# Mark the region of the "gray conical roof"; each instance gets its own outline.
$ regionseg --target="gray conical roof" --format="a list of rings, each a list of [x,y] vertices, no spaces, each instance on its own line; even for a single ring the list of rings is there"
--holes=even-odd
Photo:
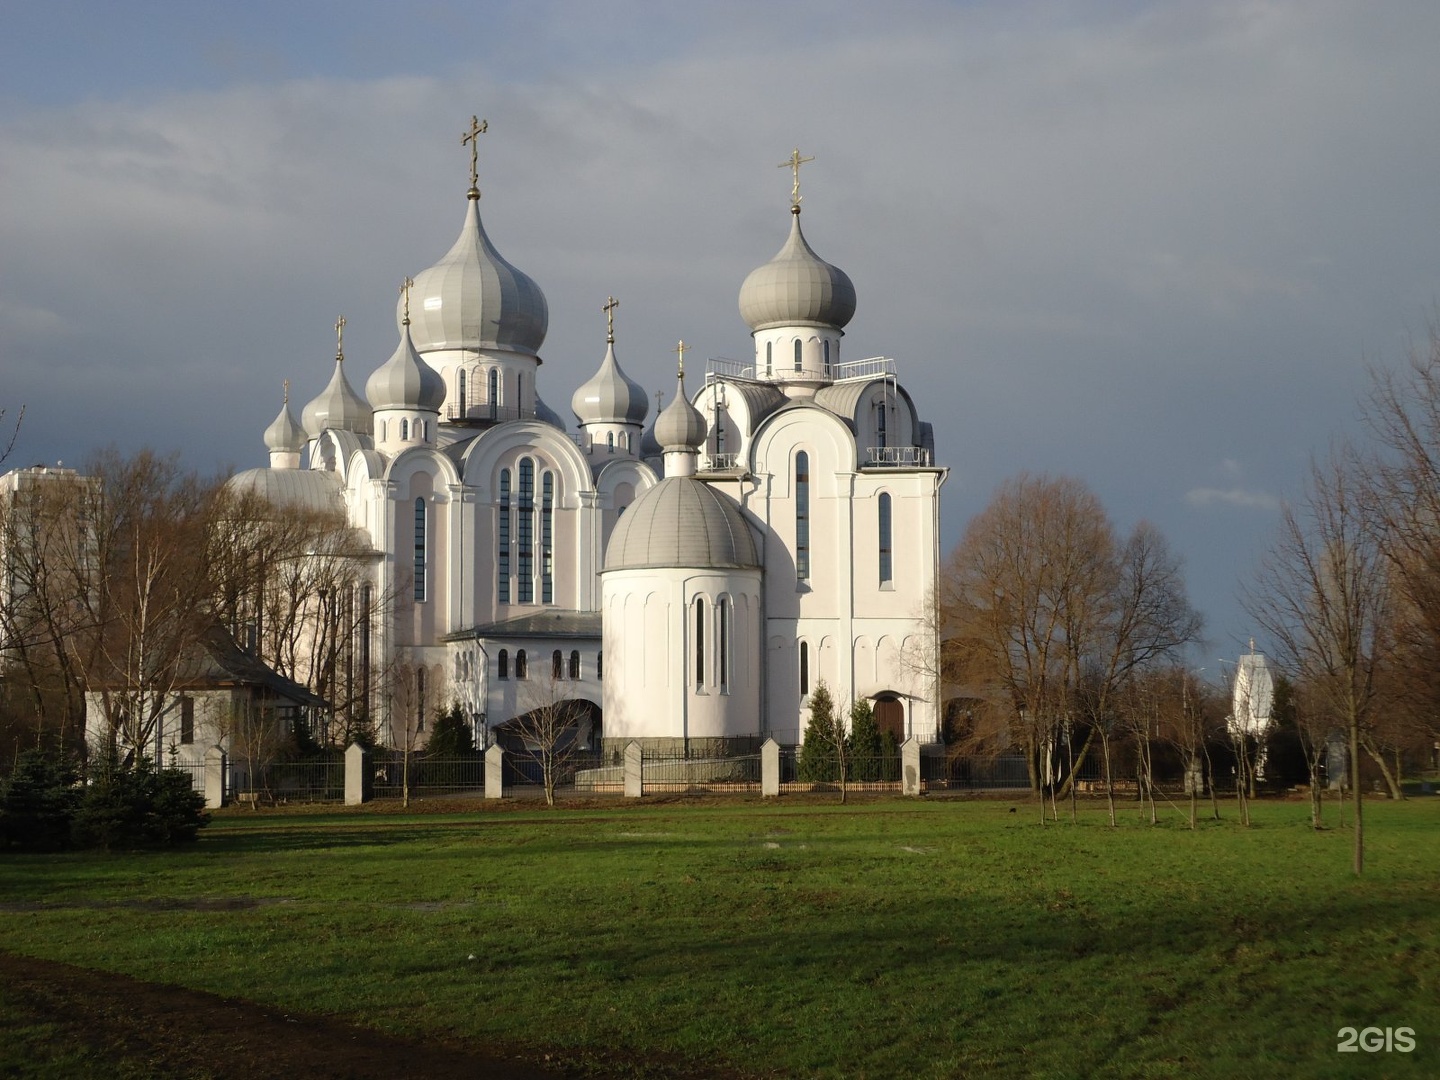
[[[303,408],[301,421],[306,433],[314,439],[328,428],[353,431],[358,433],[371,434],[373,415],[369,404],[354,391],[345,375],[343,367],[343,355],[337,355],[332,376],[325,389]]]
[[[754,537],[735,502],[709,485],[692,477],[670,477],[661,481],[638,498],[617,521],[606,550],[604,569],[611,570],[642,568],[751,568],[760,566]]]
[[[444,400],[446,390],[443,378],[420,357],[413,344],[409,322],[403,322],[401,329],[401,338],[396,350],[388,360],[373,372],[366,384],[366,395],[374,409],[414,409],[438,412]]]
[[[548,330],[548,308],[544,295],[535,281],[501,257],[486,236],[478,211],[478,193],[471,193],[461,234],[449,252],[438,263],[415,276],[410,310],[415,348],[422,353],[444,349],[498,349],[537,354]],[[402,311],[397,307],[397,324]]]
[[[782,248],[771,261],[749,273],[738,296],[740,313],[753,332],[779,326],[812,324],[842,329],[854,315],[856,302],[854,286],[844,271],[820,259],[807,244],[800,227],[799,207],[794,207],[790,235]]]
[[[655,438],[665,451],[696,451],[704,442],[707,429],[705,418],[690,402],[685,392],[682,372],[678,375],[677,389],[674,400],[658,416],[654,429]]]
[[[644,388],[623,372],[615,356],[613,342],[609,342],[600,367],[595,374],[572,395],[572,410],[580,423],[643,423],[648,411],[648,396]]]
[[[295,419],[290,409],[287,390],[280,413],[264,432],[264,441],[269,450],[277,452],[298,452],[303,449],[307,440],[306,432]]]

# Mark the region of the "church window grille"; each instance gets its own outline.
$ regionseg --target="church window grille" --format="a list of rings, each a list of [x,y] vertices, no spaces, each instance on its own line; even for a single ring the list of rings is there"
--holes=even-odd
[[[407,419],[401,419],[399,423],[399,437],[400,441],[408,441],[409,437],[409,423]]]
[[[803,370],[802,341],[798,338],[795,338],[793,345],[793,366],[795,371],[799,372]]]
[[[519,485],[517,531],[518,565],[518,602],[522,604],[534,603],[534,461],[525,457],[519,464]]]
[[[569,659],[569,677],[573,680],[577,680],[581,678],[581,662],[579,650],[572,650]]]
[[[511,553],[510,543],[511,537],[511,473],[509,469],[504,469],[500,472],[497,562],[497,580],[498,600],[502,603],[509,603],[511,599],[510,565]]]
[[[554,603],[554,567],[553,534],[555,491],[555,481],[553,472],[548,471],[543,474],[542,484],[541,531],[541,602],[547,604]]]
[[[526,650],[522,649],[516,651],[515,662],[515,677],[519,680],[526,680],[528,677],[528,663]]]
[[[495,420],[498,415],[499,377],[498,369],[491,368],[488,373],[488,399],[490,419]]]
[[[508,680],[509,676],[509,654],[507,649],[500,649],[498,655],[497,661],[498,667],[498,679],[503,680]]]
[[[717,644],[718,650],[717,677],[722,693],[729,693],[731,616],[730,612],[731,602],[729,597],[722,597],[718,604],[718,616],[719,622]]]
[[[797,579],[802,582],[808,581],[811,575],[810,560],[810,500],[809,461],[807,452],[802,451],[796,455],[795,472],[795,515],[796,549],[795,554]]]
[[[808,696],[810,689],[809,653],[808,642],[800,641],[799,646],[799,669],[800,691],[802,698]]]
[[[697,597],[694,605],[695,613],[694,634],[695,632],[694,681],[697,689],[703,689],[705,674],[705,624],[706,618],[704,597]]]
[[[562,651],[557,649],[552,652],[552,679],[557,681],[564,678],[564,661]]]
[[[893,583],[892,528],[892,506],[890,493],[880,493],[878,500],[878,537],[879,577],[882,587]]]
[[[417,497],[415,501],[414,536],[414,600],[422,603],[426,598],[427,519],[424,497]]]
[[[607,450],[608,453],[613,454],[615,449],[615,441],[613,432],[608,432],[606,436]]]

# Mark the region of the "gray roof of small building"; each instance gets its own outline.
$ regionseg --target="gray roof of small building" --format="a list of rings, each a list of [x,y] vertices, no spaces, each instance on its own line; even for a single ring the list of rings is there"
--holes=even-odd
[[[479,625],[444,637],[444,641],[459,641],[480,638],[543,638],[600,639],[602,630],[600,612],[581,611],[562,609],[547,609],[492,623]]]
[[[227,481],[227,489],[237,494],[252,492],[263,497],[276,507],[324,511],[341,511],[344,507],[339,474],[324,470],[256,468],[237,473]]]
[[[693,477],[668,477],[644,493],[619,518],[606,549],[605,571],[638,568],[754,568],[760,565],[754,537],[739,508],[730,498]]]

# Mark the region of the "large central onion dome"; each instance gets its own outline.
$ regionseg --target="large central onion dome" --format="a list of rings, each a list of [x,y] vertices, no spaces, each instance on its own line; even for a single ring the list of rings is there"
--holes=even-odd
[[[854,286],[844,271],[820,259],[807,244],[800,227],[799,207],[794,205],[791,231],[785,244],[772,260],[751,272],[743,283],[739,297],[739,311],[753,332],[782,326],[809,325],[843,328],[855,314],[856,300]]]
[[[415,276],[411,307],[412,335],[416,349],[422,353],[441,350],[500,350],[537,354],[548,331],[548,303],[535,281],[501,257],[485,233],[478,211],[479,194],[472,189],[461,234],[449,252],[435,265]],[[397,306],[397,324],[403,315]]]

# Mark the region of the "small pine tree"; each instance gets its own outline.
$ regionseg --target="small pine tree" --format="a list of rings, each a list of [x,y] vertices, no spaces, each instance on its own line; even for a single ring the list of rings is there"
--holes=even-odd
[[[69,759],[53,753],[32,749],[21,754],[11,775],[0,787],[0,848],[12,846],[31,851],[55,851],[67,847],[70,841],[71,819],[79,800],[80,793],[75,787],[76,773]]]
[[[458,703],[454,703],[436,718],[426,745],[426,754],[433,758],[459,758],[475,754],[471,725]]]
[[[834,713],[834,703],[826,684],[820,679],[810,697],[810,718],[807,725],[797,765],[799,780],[810,782],[833,782],[839,779],[838,764],[841,754],[836,740],[844,738],[843,727]]]
[[[875,718],[872,704],[867,699],[859,699],[853,703],[850,714],[849,759],[851,767],[851,778],[858,781],[876,781],[884,779],[883,740]]]

